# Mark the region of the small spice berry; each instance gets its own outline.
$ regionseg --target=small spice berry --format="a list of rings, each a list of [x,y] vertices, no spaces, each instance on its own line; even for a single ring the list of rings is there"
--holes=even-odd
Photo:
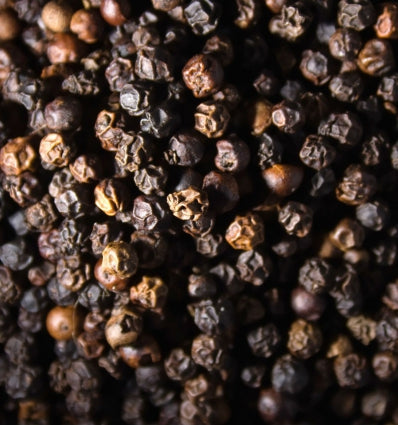
[[[67,340],[73,338],[79,327],[79,317],[74,307],[70,306],[65,307],[55,306],[48,314],[46,320],[46,324],[47,330],[51,337],[55,339],[60,341]]]
[[[49,133],[41,139],[39,148],[39,152],[42,163],[45,168],[50,169],[59,168],[67,166],[73,158],[76,151],[76,147],[73,142],[66,139],[62,134],[56,133]]]
[[[272,110],[272,121],[275,126],[280,130],[284,132],[289,134],[293,134],[297,132],[302,126],[304,124],[305,118],[303,109],[299,103],[285,100],[280,103],[274,106]]]
[[[220,87],[222,83],[224,75],[223,68],[215,56],[200,54],[194,56],[187,62],[182,71],[182,76],[187,87],[192,91],[194,96],[198,98],[206,97],[216,92]]]
[[[123,211],[128,205],[129,201],[128,196],[129,196],[127,187],[121,182],[117,180],[113,179],[106,179],[98,183],[94,190],[95,205],[108,216],[112,216],[116,215],[118,211]]]
[[[214,159],[215,164],[218,169],[223,172],[238,173],[244,170],[248,166],[250,159],[250,151],[248,145],[235,135],[232,135],[225,139],[218,140],[216,144],[217,150],[217,154]]]
[[[376,19],[376,15],[375,10],[372,4],[369,0],[340,0],[338,4],[338,11],[337,18],[339,25],[343,27],[350,28],[357,31],[361,31],[374,23]]]
[[[86,43],[91,44],[98,42],[101,38],[104,30],[104,25],[99,13],[96,9],[81,9],[76,11],[71,18],[70,25],[70,30],[77,35],[79,39]]]
[[[209,138],[215,138],[223,136],[228,126],[230,119],[230,115],[226,107],[222,103],[218,102],[207,101],[198,105],[196,111],[194,115],[195,121],[195,129]]]
[[[249,104],[247,111],[247,119],[250,126],[252,130],[252,135],[259,136],[267,130],[271,126],[272,122],[272,118],[273,104],[265,99],[259,99]]]
[[[5,42],[10,41],[14,39],[19,35],[21,28],[21,24],[13,9],[5,8],[0,11],[0,41]]]
[[[245,250],[246,251],[254,249],[254,247],[260,244],[264,241],[264,227],[261,219],[257,214],[249,213],[243,216],[236,216],[233,222],[229,226],[226,231],[225,238],[228,243],[235,249]]]
[[[102,0],[100,6],[100,11],[103,18],[107,23],[113,26],[118,26],[124,24],[130,15],[131,13],[131,5],[128,0]]]
[[[329,166],[334,160],[336,156],[336,152],[333,146],[327,142],[326,138],[321,136],[315,135],[309,135],[306,139],[300,151],[299,155],[302,162],[309,167],[313,168],[318,171],[324,168]]]
[[[374,26],[375,31],[378,38],[394,39],[398,38],[398,8],[396,4],[391,2],[389,2],[382,5],[382,13],[380,13]]]
[[[322,315],[325,309],[326,305],[324,298],[318,295],[306,291],[305,289],[298,287],[292,291],[291,298],[291,306],[295,313],[300,317],[306,320],[311,321],[317,321]]]
[[[123,309],[110,317],[105,326],[105,336],[107,341],[112,348],[115,349],[120,346],[123,346],[135,342],[142,330],[142,319],[138,314],[131,310]]]
[[[77,129],[81,121],[82,110],[80,102],[75,97],[58,97],[46,105],[44,112],[45,120],[47,125],[50,130],[59,131],[72,131]]]
[[[36,161],[37,155],[31,143],[31,139],[28,137],[18,137],[7,142],[0,150],[0,166],[3,172],[7,175],[19,175],[25,171],[34,171],[36,167]]]
[[[300,70],[305,78],[312,82],[314,85],[319,86],[323,85],[327,83],[331,77],[331,68],[328,57],[319,51],[307,50],[302,52],[302,57],[300,65]]]
[[[137,304],[142,307],[148,309],[157,310],[163,307],[165,303],[168,291],[167,287],[161,278],[155,277],[143,276],[141,282],[137,285],[131,287],[130,292],[130,299],[133,304]]]
[[[276,164],[271,167],[263,170],[262,176],[266,183],[269,189],[277,195],[281,197],[285,197],[291,195],[301,184],[302,180],[304,176],[303,169],[297,166],[289,164]]]
[[[307,359],[315,355],[320,350],[322,343],[322,334],[319,328],[314,324],[306,321],[302,319],[298,319],[291,324],[287,346],[291,354],[302,359]]]
[[[190,185],[188,188],[183,190],[172,193],[167,196],[167,202],[171,211],[172,211],[173,215],[182,220],[190,220],[197,221],[207,210],[209,203],[206,192],[200,190]]]
[[[47,29],[56,33],[68,32],[71,18],[72,18],[73,10],[68,3],[60,2],[62,1],[52,0],[45,4],[42,10],[41,17],[43,22]]]
[[[214,171],[209,172],[203,179],[202,189],[206,192],[209,200],[209,209],[217,214],[222,214],[233,209],[236,205],[239,199],[239,188],[236,180],[231,174],[221,173]]]
[[[338,28],[328,40],[330,54],[336,59],[341,60],[339,61],[353,60],[356,58],[362,46],[361,38],[358,32],[347,28]]]
[[[305,237],[311,231],[313,219],[313,211],[307,206],[303,204],[293,201],[289,201],[284,207],[280,209],[278,216],[278,221],[284,228],[288,234],[297,236],[298,237]]]
[[[166,12],[170,11],[183,3],[182,2],[181,0],[151,0],[153,5],[154,9],[159,10]]]
[[[360,388],[364,386],[367,382],[369,377],[369,372],[367,362],[365,357],[359,354],[351,353],[352,354],[343,355],[336,358],[334,362],[334,369],[338,383],[341,387],[356,388]]]
[[[341,250],[345,251],[354,248],[361,247],[364,240],[365,236],[364,230],[360,224],[354,220],[347,218],[341,220],[331,232],[330,235],[330,240],[334,246]]]
[[[262,326],[260,326],[251,331],[247,335],[247,341],[250,348],[253,354],[258,357],[267,358],[271,357],[276,352],[279,347],[281,343],[281,336],[276,326],[273,323]]]
[[[102,259],[99,259],[96,264],[94,268],[94,275],[98,282],[106,289],[113,292],[117,292],[125,290],[127,287],[127,279],[123,279],[118,277],[114,274],[112,274],[104,270],[102,266]]]
[[[79,61],[81,57],[83,52],[83,48],[80,41],[75,35],[67,33],[55,33],[52,37],[47,46],[46,52],[48,59],[51,64],[56,64],[75,63]]]
[[[394,54],[388,40],[372,39],[367,42],[359,53],[357,64],[363,73],[373,76],[381,76],[390,72],[395,66]]]
[[[118,242],[110,242],[105,248],[102,254],[102,267],[104,271],[122,279],[128,278],[135,274],[138,266],[138,257],[133,247],[129,244],[125,242],[120,241]]]
[[[148,335],[141,335],[138,339],[134,344],[124,345],[119,348],[119,352],[121,357],[126,364],[130,367],[135,369],[141,366],[146,366],[160,361],[162,357],[158,344],[155,339]]]

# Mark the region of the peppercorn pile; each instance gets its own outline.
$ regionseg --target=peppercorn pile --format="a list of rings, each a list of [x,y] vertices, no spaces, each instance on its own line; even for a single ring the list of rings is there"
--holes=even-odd
[[[26,425],[179,425],[306,424],[398,425],[398,269],[396,264],[398,235],[398,44],[398,2],[361,0],[0,0],[0,423]]]

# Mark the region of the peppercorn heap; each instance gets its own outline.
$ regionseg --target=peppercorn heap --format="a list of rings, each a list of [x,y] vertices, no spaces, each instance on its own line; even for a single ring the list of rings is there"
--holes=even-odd
[[[0,424],[37,425],[198,425],[287,424],[398,425],[397,389],[398,379],[398,212],[397,71],[398,1],[364,0],[0,0]]]

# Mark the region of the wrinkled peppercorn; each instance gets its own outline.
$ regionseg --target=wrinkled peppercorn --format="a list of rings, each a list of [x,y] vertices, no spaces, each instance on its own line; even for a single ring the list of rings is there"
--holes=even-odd
[[[137,255],[134,249],[130,244],[121,241],[119,242],[110,242],[105,248],[102,253],[102,266],[103,270],[121,279],[128,278],[136,273],[138,260]]]
[[[225,238],[230,245],[235,249],[239,249],[247,251],[262,243],[264,239],[264,229],[263,224],[259,216],[255,214],[250,213],[244,216],[237,216],[229,226],[226,231]]]

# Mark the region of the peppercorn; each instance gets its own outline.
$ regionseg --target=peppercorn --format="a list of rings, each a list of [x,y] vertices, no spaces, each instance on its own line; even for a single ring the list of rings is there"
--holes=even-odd
[[[79,319],[79,315],[75,308],[71,306],[64,307],[56,306],[47,314],[46,322],[46,326],[47,330],[51,337],[57,340],[61,341],[71,339],[75,335],[78,330],[80,326]]]
[[[294,134],[301,128],[304,123],[305,119],[303,110],[300,104],[290,101],[285,100],[280,103],[274,106],[272,110],[272,123],[280,130],[286,133],[290,134]]]
[[[228,126],[230,119],[230,115],[226,107],[222,103],[218,102],[207,101],[198,105],[196,111],[194,115],[195,121],[195,129],[209,138],[215,138],[223,136]]]
[[[350,28],[357,31],[361,31],[374,23],[376,19],[376,15],[375,10],[372,4],[369,0],[340,0],[338,4],[338,9],[337,18],[339,25],[343,27]]]
[[[48,169],[52,169],[57,167],[61,168],[67,166],[74,156],[76,151],[76,148],[73,142],[69,141],[59,133],[49,133],[41,139],[39,148],[39,152],[43,167]]]
[[[84,49],[79,40],[75,35],[67,33],[55,33],[51,39],[48,43],[46,51],[48,59],[51,64],[55,64],[74,63],[78,62],[81,58]]]
[[[351,205],[359,205],[367,202],[374,193],[376,189],[376,180],[373,175],[363,170],[360,165],[352,164],[345,170],[342,181],[339,184],[336,189],[336,196],[339,201]]]
[[[226,231],[225,238],[228,243],[235,249],[241,249],[246,251],[251,250],[256,246],[260,244],[264,241],[264,226],[259,216],[255,214],[250,213],[243,216],[236,216],[233,222],[229,226]]]
[[[283,226],[287,233],[301,238],[307,236],[310,231],[311,231],[313,218],[313,213],[312,209],[303,204],[293,201],[289,201],[285,206],[281,208],[278,215],[278,219],[279,223]]]
[[[376,39],[372,39],[367,42],[359,53],[357,64],[363,73],[373,76],[381,76],[386,74],[392,70],[395,66],[394,54],[388,41]]]
[[[307,359],[315,355],[320,350],[322,343],[322,334],[319,328],[315,325],[302,319],[298,319],[292,323],[289,332],[289,337],[287,347],[289,349],[290,353],[299,358],[303,359]]]
[[[0,11],[0,42],[6,42],[15,39],[19,34],[21,29],[21,25],[15,13],[11,8],[5,8]]]
[[[209,204],[209,209],[217,214],[222,214],[233,209],[236,205],[239,199],[239,188],[236,179],[231,175],[225,173],[221,173],[214,171],[212,171],[203,177],[202,189],[207,193]]]
[[[382,5],[382,13],[380,13],[374,26],[375,31],[378,38],[396,39],[398,36],[398,9],[396,4],[389,2]]]
[[[119,352],[121,357],[126,364],[130,367],[135,369],[141,366],[149,365],[160,361],[162,356],[161,355],[159,347],[155,339],[149,336],[144,334],[139,337],[137,341],[133,344],[124,345],[119,348]]]
[[[101,14],[103,19],[109,24],[114,26],[118,26],[124,24],[131,14],[131,7],[130,3],[126,0],[101,0],[100,9]]]
[[[286,164],[276,164],[271,167],[263,170],[262,176],[270,190],[280,197],[284,197],[288,196],[294,192],[300,185],[302,181],[304,174],[302,168],[294,165]]]
[[[113,179],[106,179],[98,183],[94,190],[95,204],[99,209],[109,216],[114,216],[119,211],[123,211],[128,205],[128,191],[126,186],[121,182],[117,180]]]
[[[75,12],[72,16],[70,22],[70,30],[77,35],[78,38],[86,43],[91,44],[98,42],[101,38],[104,30],[103,20],[102,22],[100,15],[96,9],[80,9]]]
[[[168,291],[167,287],[161,278],[157,277],[153,277],[143,276],[141,282],[137,285],[131,287],[130,292],[130,299],[133,304],[137,304],[142,307],[148,309],[158,310],[162,308],[166,300],[167,295]]]
[[[125,242],[120,241],[118,242],[111,242],[107,245],[102,253],[102,267],[103,271],[111,274],[121,279],[129,278],[136,273],[138,262],[137,254],[131,245]]]
[[[36,167],[36,161],[37,155],[35,150],[31,143],[31,137],[19,137],[9,140],[0,150],[0,166],[3,172],[7,175],[19,175],[25,171],[34,171]]]
[[[173,215],[182,220],[191,220],[195,221],[199,219],[201,215],[205,213],[207,210],[209,203],[206,192],[200,190],[190,185],[188,188],[183,190],[172,193],[167,196],[167,202],[171,211],[172,211]]]
[[[120,346],[123,346],[135,342],[142,329],[142,322],[141,318],[138,314],[131,310],[125,309],[112,315],[105,325],[105,333],[106,339],[110,346],[114,349]]]

